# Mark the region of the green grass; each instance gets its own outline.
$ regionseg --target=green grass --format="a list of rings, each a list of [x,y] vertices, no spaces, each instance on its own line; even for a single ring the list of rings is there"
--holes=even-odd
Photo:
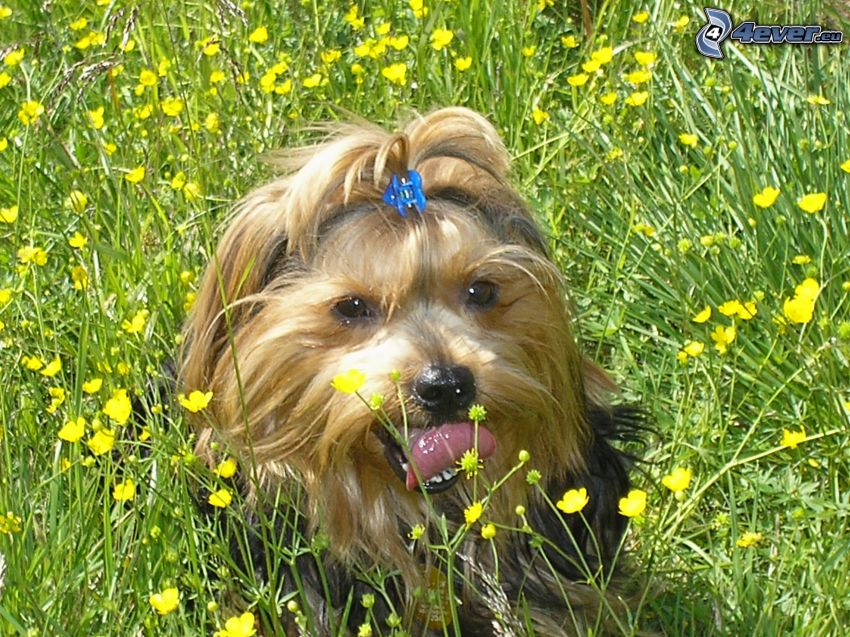
[[[650,592],[621,632],[653,631],[671,635],[843,635],[850,620],[850,501],[850,174],[839,166],[850,159],[850,67],[847,47],[725,46],[726,60],[710,61],[696,54],[693,37],[704,19],[699,2],[591,2],[597,35],[588,41],[580,26],[578,2],[537,10],[536,3],[429,2],[430,14],[418,20],[406,3],[382,2],[361,10],[366,28],[357,32],[343,19],[348,3],[162,3],[36,3],[19,0],[0,21],[4,52],[22,47],[26,54],[17,66],[0,65],[11,79],[0,93],[0,210],[17,206],[17,220],[0,226],[0,325],[0,549],[7,567],[0,599],[0,635],[209,635],[240,609],[250,607],[271,636],[289,600],[248,573],[239,573],[220,528],[229,516],[201,517],[190,495],[219,484],[196,460],[179,409],[167,408],[150,423],[148,441],[117,426],[114,451],[95,457],[85,444],[96,427],[114,427],[101,408],[119,387],[138,393],[177,349],[178,333],[199,274],[216,243],[216,230],[230,204],[269,176],[260,155],[308,139],[307,123],[356,115],[392,126],[411,112],[457,103],[480,110],[496,123],[515,159],[514,182],[534,204],[572,289],[582,344],[622,385],[624,399],[646,405],[658,429],[636,483],[650,494],[646,515],[629,529],[630,558],[648,580]],[[786,24],[823,24],[850,33],[850,23],[828,2],[757,3],[735,2],[733,19]],[[407,48],[372,59],[353,52],[383,21],[410,38]],[[783,304],[806,277],[821,285],[811,322],[785,322]],[[614,46],[614,58],[584,86],[572,88],[566,81],[602,46]],[[622,76],[637,69],[635,51],[656,52],[651,81],[634,88]],[[661,485],[661,477],[679,465],[693,470],[693,482],[679,499]],[[169,615],[154,614],[147,597],[173,585],[180,591],[180,605]],[[275,81],[292,81],[288,94],[264,93],[259,78],[281,59],[287,68]],[[730,300],[755,301],[757,314],[750,320],[722,316],[717,307]],[[59,427],[81,415],[88,422],[82,442],[60,442]],[[21,364],[24,357],[61,360],[61,371],[50,378]],[[815,191],[827,193],[826,208],[812,215],[799,209],[797,199]],[[710,336],[717,326],[736,326],[736,338],[721,356]],[[133,503],[115,502],[112,489],[129,476],[138,486]],[[27,99],[41,102],[45,111],[28,127],[17,116]],[[46,264],[21,264],[18,250],[31,245],[46,250]],[[406,83],[394,86],[380,72],[393,62],[407,64]],[[761,210],[751,198],[767,185],[782,191],[774,205]],[[138,95],[135,90],[142,69],[157,71],[162,59],[172,64]],[[456,34],[446,50],[434,51],[428,37],[439,26]],[[783,431],[802,428],[810,438],[794,449],[781,446]],[[676,355],[689,340],[705,343],[704,353],[680,363]],[[196,43],[213,35],[222,41],[217,55],[203,55]],[[142,309],[150,312],[140,334],[121,327]],[[303,547],[272,547],[276,556],[323,549],[316,541]],[[163,114],[162,103],[175,96],[185,105],[177,118]],[[251,44],[247,36],[261,24],[269,28],[268,42]],[[93,30],[108,37],[82,50],[75,44]],[[649,92],[645,105],[628,106],[625,99],[636,90]],[[86,271],[87,287],[74,289],[73,269]],[[747,549],[736,544],[747,531],[762,535]],[[96,130],[88,113],[102,107],[104,127]],[[137,185],[124,176],[141,165],[147,173]],[[102,377],[101,390],[90,396],[82,383]],[[708,304],[713,314],[706,324],[691,319]],[[80,250],[68,244],[76,231],[88,240]],[[325,65],[320,54],[339,49],[341,58]],[[652,14],[644,25],[631,20],[644,7]],[[698,135],[693,148],[679,140],[681,132]],[[323,76],[317,88],[302,85],[315,72]],[[87,202],[75,210],[73,191],[84,192]],[[468,56],[472,66],[459,72],[453,61]],[[608,107],[598,99],[612,90],[618,99]],[[84,16],[89,24],[75,33],[69,25]],[[192,186],[171,187],[180,171]],[[224,72],[213,95],[210,73]],[[570,49],[561,39],[571,34],[580,46]],[[830,101],[819,106],[806,100],[819,94]],[[121,52],[124,33],[136,48]],[[549,116],[538,125],[535,107]]]

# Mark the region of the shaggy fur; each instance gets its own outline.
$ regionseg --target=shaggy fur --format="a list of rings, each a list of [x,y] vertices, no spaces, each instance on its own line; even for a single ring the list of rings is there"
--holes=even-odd
[[[508,182],[509,157],[494,128],[476,112],[450,107],[415,120],[397,135],[369,125],[341,126],[318,146],[280,153],[277,160],[283,176],[247,195],[237,207],[204,278],[186,329],[180,379],[183,390],[213,390],[214,398],[198,423],[198,453],[212,461],[211,442],[219,439],[242,454],[243,465],[257,467],[253,490],[299,492],[298,523],[278,527],[287,540],[321,531],[329,538],[328,558],[318,565],[305,557],[297,564],[307,607],[326,631],[350,593],[369,590],[357,575],[378,564],[396,575],[391,595],[417,634],[429,634],[416,610],[415,587],[429,585],[428,557],[411,549],[408,530],[423,523],[433,535],[435,522],[444,514],[451,528],[463,527],[463,510],[472,502],[471,482],[461,478],[450,490],[425,497],[420,489],[408,489],[386,454],[392,442],[372,412],[356,397],[333,390],[332,379],[345,370],[360,369],[367,377],[360,395],[382,394],[386,411],[397,425],[405,412],[412,429],[419,432],[467,420],[466,409],[472,401],[487,408],[485,426],[496,442],[495,454],[484,462],[482,473],[490,483],[507,474],[524,448],[543,477],[540,484],[554,502],[570,487],[585,486],[591,498],[583,516],[561,516],[517,473],[489,501],[484,520],[517,526],[516,506],[526,506],[528,525],[560,550],[546,549],[528,533],[503,531],[495,535],[500,582],[494,580],[493,552],[477,526],[470,530],[455,568],[462,635],[488,635],[497,625],[520,634],[526,621],[546,636],[569,635],[596,621],[601,608],[623,611],[618,595],[599,592],[612,575],[609,568],[625,528],[616,503],[628,491],[627,459],[608,442],[634,427],[635,412],[606,405],[606,396],[615,389],[605,374],[580,354],[573,337],[563,281],[525,204]],[[392,175],[406,175],[409,168],[421,173],[428,207],[403,217],[381,199]],[[467,396],[435,405],[421,385],[432,369],[463,370]],[[396,370],[405,403],[401,405],[390,373]],[[348,624],[353,630],[363,618],[353,611]],[[326,570],[327,595],[320,584],[319,568]]]

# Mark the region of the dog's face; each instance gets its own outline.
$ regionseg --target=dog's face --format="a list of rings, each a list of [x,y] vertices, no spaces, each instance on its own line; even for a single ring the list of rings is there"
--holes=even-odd
[[[306,488],[319,517],[339,519],[338,527],[369,525],[367,518],[386,517],[389,501],[413,511],[422,491],[450,496],[466,488],[455,470],[461,454],[476,445],[488,478],[499,478],[516,462],[518,450],[527,449],[541,471],[562,475],[581,471],[588,434],[585,412],[587,369],[573,342],[562,281],[526,208],[505,180],[508,158],[494,130],[484,119],[464,109],[444,109],[411,124],[403,135],[393,136],[371,128],[350,130],[307,152],[300,151],[288,175],[256,191],[243,200],[210,265],[188,327],[182,377],[187,389],[213,390],[212,421],[220,436],[255,460],[264,479],[295,479]],[[403,215],[381,201],[383,191],[392,176],[412,168],[422,173],[427,209]],[[364,401],[332,388],[333,377],[354,368],[365,374],[362,397],[380,396],[396,431],[389,431]],[[476,426],[467,414],[473,403],[485,407],[487,420]]]

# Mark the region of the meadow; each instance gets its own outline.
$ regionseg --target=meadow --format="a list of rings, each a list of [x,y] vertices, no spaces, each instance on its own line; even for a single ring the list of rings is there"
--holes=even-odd
[[[196,459],[184,415],[204,405],[145,393],[180,347],[180,328],[232,202],[272,175],[263,154],[315,138],[310,123],[361,117],[392,127],[414,113],[456,103],[479,110],[496,124],[514,158],[513,182],[532,203],[570,286],[582,348],[614,376],[627,402],[645,406],[653,426],[633,480],[647,495],[646,509],[630,520],[626,559],[646,583],[646,592],[616,634],[711,635],[845,635],[850,620],[850,50],[842,45],[724,45],[725,60],[708,60],[697,53],[693,39],[704,21],[703,4],[684,0],[590,2],[587,26],[578,2],[527,1],[234,2],[0,1],[0,618],[0,635],[281,635],[278,617],[301,613],[307,635],[310,620],[296,601],[236,562],[221,528],[239,514],[226,482],[233,470],[251,470],[225,461],[212,473]],[[850,16],[839,1],[742,2],[726,7],[736,19],[768,24],[820,24],[850,33]],[[404,626],[362,626],[362,635],[402,635]],[[131,400],[142,401],[153,415],[144,423],[130,417]],[[321,537],[296,550],[322,552]],[[276,546],[281,562],[295,548]],[[468,532],[481,533],[486,514]]]

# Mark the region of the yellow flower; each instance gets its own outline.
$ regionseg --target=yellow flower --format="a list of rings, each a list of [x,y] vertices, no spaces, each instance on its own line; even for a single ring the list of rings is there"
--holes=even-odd
[[[849,159],[840,164],[840,168],[846,173],[850,173],[850,159]]]
[[[147,309],[141,309],[135,313],[131,320],[124,320],[122,323],[122,329],[129,334],[137,334],[143,331],[148,317],[150,313]]]
[[[806,299],[815,300],[819,295],[821,288],[818,282],[812,278],[808,278],[795,287],[795,296]]]
[[[692,357],[697,357],[701,355],[704,351],[705,345],[700,341],[688,341],[684,346],[682,350],[687,356]]]
[[[616,92],[611,91],[600,96],[599,100],[602,104],[610,106],[615,103],[618,97]]]
[[[223,488],[209,495],[208,499],[208,503],[213,506],[219,508],[225,508],[231,504],[232,500],[232,495],[228,489]]]
[[[76,265],[71,270],[71,279],[75,290],[82,290],[87,289],[88,283],[88,275],[85,267],[81,265]]]
[[[793,449],[796,449],[799,444],[805,441],[807,437],[803,426],[802,425],[799,431],[792,431],[783,428],[783,437],[779,445]]]
[[[5,19],[11,16],[12,14],[12,9],[4,5],[0,5],[0,19]]]
[[[625,80],[633,84],[638,85],[649,81],[652,77],[651,72],[643,69],[639,69],[631,72],[625,75]]]
[[[638,24],[644,24],[650,17],[648,11],[642,11],[632,16],[632,21]]]
[[[695,134],[682,132],[679,136],[679,141],[683,144],[689,147],[696,147],[698,143],[698,136]]]
[[[253,637],[256,633],[254,626],[255,622],[254,614],[246,612],[237,617],[232,617],[226,620],[225,624],[225,628],[216,632],[213,637]]]
[[[177,588],[167,588],[161,592],[152,594],[149,598],[149,603],[158,614],[165,615],[174,611],[178,607],[180,595]]]
[[[826,98],[821,95],[808,95],[806,100],[810,105],[819,106],[823,106],[828,105],[832,102]]]
[[[813,214],[821,211],[825,206],[827,199],[827,195],[823,192],[808,194],[799,199],[797,203],[798,207],[808,213]]]
[[[158,80],[157,74],[153,71],[149,69],[143,69],[139,75],[139,81],[140,85],[147,87],[153,86],[157,84]]]
[[[203,55],[210,57],[214,56],[220,52],[221,48],[221,43],[217,36],[210,36],[197,43],[198,48],[202,50]]]
[[[125,424],[132,413],[132,405],[127,393],[127,389],[117,389],[107,401],[102,409],[103,413],[119,425]]]
[[[627,105],[636,107],[641,106],[648,100],[649,94],[647,91],[641,91],[637,92],[634,92],[627,97],[625,101]]]
[[[409,35],[400,35],[398,36],[393,36],[388,38],[387,42],[394,50],[399,51],[406,49],[409,43]]]
[[[18,205],[14,205],[7,208],[0,208],[0,222],[8,224],[14,223],[18,216]]]
[[[751,320],[758,312],[754,301],[747,301],[745,302],[739,305],[739,306],[735,316],[743,320]]]
[[[62,367],[61,361],[59,357],[57,356],[48,364],[40,371],[40,374],[46,377],[54,377],[61,371]]]
[[[634,54],[635,61],[641,66],[648,67],[652,65],[656,62],[657,58],[657,54],[653,52],[649,51],[639,51]]]
[[[51,397],[51,402],[47,409],[48,413],[52,414],[64,403],[66,396],[65,390],[61,387],[49,388],[48,392]]]
[[[568,84],[574,87],[580,87],[586,84],[589,79],[589,75],[585,73],[581,73],[569,76],[568,75],[567,80]]]
[[[737,314],[743,307],[739,300],[730,300],[718,306],[718,311],[725,316],[733,316]]]
[[[748,548],[760,543],[763,539],[763,534],[761,533],[748,531],[742,534],[736,541],[736,546],[740,548]]]
[[[589,501],[586,488],[582,487],[577,489],[571,489],[565,492],[561,499],[556,504],[557,508],[565,513],[570,514],[580,512],[586,506]]]
[[[753,196],[753,203],[762,208],[768,208],[774,204],[780,192],[780,190],[770,186],[766,186],[760,192]]]
[[[183,101],[179,97],[166,98],[161,103],[162,111],[168,116],[175,117],[179,116],[184,107]]]
[[[601,67],[601,63],[599,61],[591,59],[581,65],[584,72],[589,74],[594,73]]]
[[[250,42],[257,44],[262,44],[267,41],[269,36],[267,27],[263,26],[259,26],[249,34],[248,38]]]
[[[213,396],[213,392],[211,391],[204,392],[197,390],[193,390],[187,398],[184,394],[178,394],[178,401],[184,408],[193,413],[197,413],[205,409],[209,404]]]
[[[127,478],[124,482],[116,484],[113,490],[113,498],[117,501],[131,501],[135,498],[136,492],[136,487],[135,483],[131,478]]]
[[[596,61],[603,65],[607,64],[612,61],[614,52],[612,47],[608,46],[606,47],[602,47],[596,50],[591,53],[591,59]]]
[[[44,113],[44,106],[37,101],[31,100],[27,100],[22,106],[18,113],[18,118],[24,125],[28,126],[36,122],[40,116]]]
[[[792,263],[796,265],[805,265],[811,263],[812,260],[810,256],[806,255],[795,255],[792,259]]]
[[[44,362],[40,357],[36,356],[31,357],[29,356],[22,356],[21,362],[28,370],[33,371],[37,371],[44,366]]]
[[[467,70],[471,67],[472,61],[472,56],[467,56],[465,57],[457,58],[454,63],[454,65],[457,70],[462,72]],[[847,164],[849,169],[850,167],[850,160],[848,160]],[[850,172],[850,169],[847,171]]]
[[[488,523],[483,526],[481,530],[481,535],[482,539],[489,540],[493,539],[495,536],[497,531],[495,525],[491,523]]]
[[[645,491],[638,489],[631,489],[626,497],[620,498],[619,503],[619,513],[626,517],[635,517],[641,515],[645,510],[647,502],[647,495]]]
[[[735,340],[737,333],[736,328],[733,326],[722,327],[724,326],[717,326],[714,331],[710,334],[710,338],[715,342],[715,347],[720,354],[725,354],[728,350],[728,346]]]
[[[236,461],[232,458],[228,458],[217,465],[214,471],[215,475],[225,479],[231,478],[236,473],[238,466]]]
[[[24,264],[32,263],[39,266],[44,266],[47,261],[47,253],[42,247],[26,246],[19,249],[17,252],[18,259]]]
[[[447,46],[453,40],[454,36],[453,32],[450,30],[439,28],[433,31],[430,36],[430,41],[432,48],[437,51],[440,51]]]
[[[429,8],[425,6],[424,0],[408,0],[408,3],[414,15],[417,19],[421,19],[427,17],[429,13]]]
[[[97,393],[101,389],[103,380],[100,378],[94,378],[94,379],[84,382],[82,386],[82,391],[87,394],[91,395]]]
[[[662,484],[667,488],[675,493],[681,492],[687,489],[690,484],[692,476],[692,472],[690,468],[675,467],[671,473],[662,477]]]
[[[324,64],[329,65],[335,62],[341,58],[341,51],[338,49],[330,49],[332,50],[323,51],[319,54],[321,59]]]
[[[77,230],[72,237],[68,239],[68,242],[71,247],[76,249],[80,249],[84,248],[87,244],[88,239]]]
[[[365,19],[359,15],[359,9],[356,5],[352,4],[347,12],[342,18],[356,31],[362,29],[365,24]]]
[[[5,65],[10,67],[18,65],[23,59],[25,55],[25,51],[22,47],[18,49],[15,49],[6,54],[3,59]]]
[[[805,324],[811,321],[813,317],[815,302],[813,299],[795,297],[786,299],[783,306],[783,311],[786,318],[793,323],[800,324]]]
[[[98,130],[103,128],[104,124],[104,107],[102,106],[94,110],[87,111],[93,127]]]
[[[526,46],[521,49],[521,52],[523,56],[529,58],[533,56],[534,55],[536,51],[536,47],[534,46]]]
[[[79,417],[75,420],[68,421],[59,431],[58,436],[60,439],[71,443],[75,443],[82,439],[85,432],[85,426],[86,422],[83,417]]]
[[[707,322],[711,318],[712,310],[710,306],[706,304],[705,308],[692,318],[691,321],[700,324]]]
[[[687,26],[690,22],[690,18],[686,15],[680,17],[677,21],[672,24],[677,32],[682,32]]]
[[[396,63],[381,69],[382,76],[391,82],[398,85],[402,86],[406,84],[406,74],[407,68],[404,63]]]
[[[561,41],[562,45],[566,47],[571,49],[580,46],[576,38],[572,34],[567,36],[562,36]]]
[[[145,166],[141,165],[131,170],[125,175],[125,179],[132,184],[136,184],[140,182],[144,179],[146,171]]]
[[[0,152],[5,151],[8,147],[8,139],[7,137],[3,137],[1,138],[0,139]]]
[[[474,524],[481,516],[483,512],[483,503],[480,501],[476,501],[464,510],[464,517],[465,521],[468,526]]]
[[[0,73],[0,88],[3,88],[8,85],[11,81],[12,77],[5,70]]]
[[[349,370],[334,377],[332,381],[331,386],[336,390],[346,394],[353,394],[363,387],[366,380],[366,376],[362,371],[355,369],[349,369]]]
[[[541,125],[550,118],[549,113],[540,109],[535,107],[532,112],[532,116],[534,121],[537,125]]]
[[[113,448],[115,440],[115,435],[113,431],[105,429],[100,429],[88,440],[87,445],[91,452],[95,455],[101,455],[107,453]]]
[[[315,88],[321,85],[324,78],[320,73],[315,73],[303,80],[303,86],[307,88]]]

